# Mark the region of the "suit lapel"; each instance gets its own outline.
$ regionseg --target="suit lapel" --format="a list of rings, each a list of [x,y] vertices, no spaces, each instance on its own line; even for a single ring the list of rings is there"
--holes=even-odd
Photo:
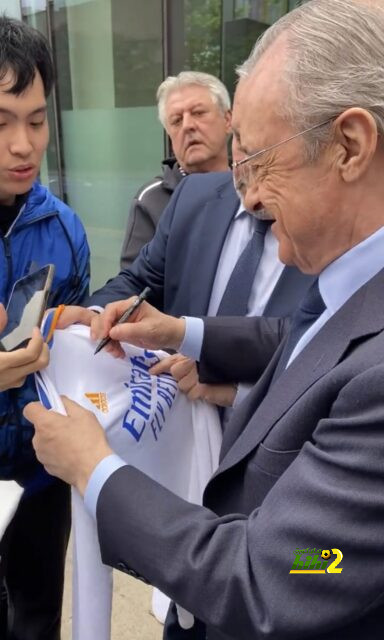
[[[383,330],[384,324],[384,298],[382,294],[384,287],[384,272],[380,272],[377,276],[360,289],[324,326],[268,391],[269,385],[283,345],[279,349],[258,383],[235,414],[235,418],[228,428],[238,432],[232,440],[233,446],[226,449],[216,475],[236,464],[253,450],[263,439],[274,425],[305,392],[311,386],[340,362],[346,352],[355,340],[362,340]]]
[[[205,315],[207,312],[215,276],[221,252],[229,227],[238,208],[239,202],[231,180],[218,188],[214,197],[208,200],[201,215],[199,227],[196,232],[196,259],[191,271],[193,275],[191,279],[191,290],[187,296],[194,301],[194,315]]]

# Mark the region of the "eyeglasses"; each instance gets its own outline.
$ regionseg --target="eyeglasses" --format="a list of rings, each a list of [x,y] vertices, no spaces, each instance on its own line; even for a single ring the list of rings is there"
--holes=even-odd
[[[232,162],[232,169],[235,173],[236,181],[239,187],[249,185],[251,179],[254,174],[255,166],[252,164],[247,164],[252,160],[267,152],[276,148],[294,139],[320,127],[324,126],[334,120],[334,116],[322,122],[312,126],[281,141],[258,151],[238,161]],[[259,168],[257,164],[255,168]]]

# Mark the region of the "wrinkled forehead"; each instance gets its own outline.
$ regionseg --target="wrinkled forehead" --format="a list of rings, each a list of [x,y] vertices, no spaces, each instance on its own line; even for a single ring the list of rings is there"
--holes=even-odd
[[[165,104],[165,110],[167,115],[177,112],[191,109],[200,104],[203,105],[209,105],[216,104],[208,88],[198,85],[187,85],[182,87],[177,88],[170,93]]]

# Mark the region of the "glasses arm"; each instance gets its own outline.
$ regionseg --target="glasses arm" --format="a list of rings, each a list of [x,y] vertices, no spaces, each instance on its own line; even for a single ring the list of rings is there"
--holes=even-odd
[[[243,165],[268,151],[270,151],[294,139],[329,123],[336,118],[332,117],[324,121],[308,128],[295,134],[284,140],[269,146],[254,153],[238,161],[234,161],[232,164],[232,169],[235,169]]]

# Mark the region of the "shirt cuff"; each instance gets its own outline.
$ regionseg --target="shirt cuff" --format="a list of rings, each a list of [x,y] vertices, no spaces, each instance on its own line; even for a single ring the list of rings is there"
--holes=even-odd
[[[185,335],[180,347],[179,352],[195,361],[199,361],[201,352],[204,334],[204,323],[201,318],[189,317],[185,317],[186,324],[185,327]]]
[[[100,461],[92,473],[88,482],[84,495],[84,503],[90,515],[96,520],[96,510],[98,498],[101,490],[103,486],[110,476],[117,470],[126,464],[120,457],[115,454],[111,454]]]

